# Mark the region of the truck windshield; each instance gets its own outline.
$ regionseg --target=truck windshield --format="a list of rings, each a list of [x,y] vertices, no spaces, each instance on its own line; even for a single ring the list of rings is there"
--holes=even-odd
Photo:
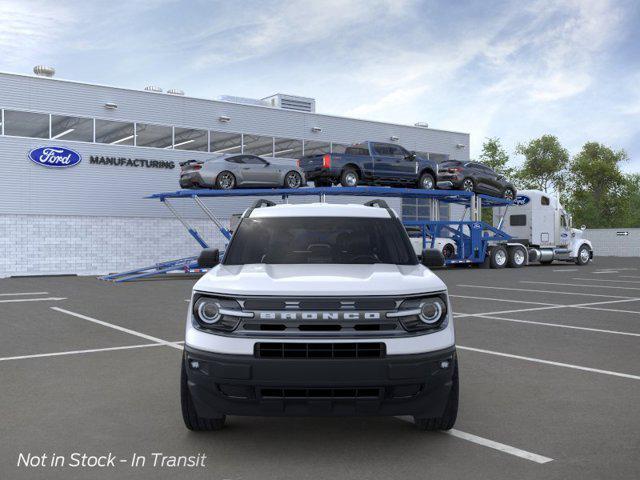
[[[402,226],[396,219],[385,218],[323,217],[278,217],[274,218],[247,218],[242,220],[224,256],[223,265],[266,264],[307,264],[311,263],[340,264],[377,264],[416,265],[418,262],[408,237]]]

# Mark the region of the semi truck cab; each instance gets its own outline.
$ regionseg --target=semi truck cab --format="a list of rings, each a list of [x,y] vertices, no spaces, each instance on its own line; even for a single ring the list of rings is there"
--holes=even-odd
[[[570,215],[561,204],[558,198],[545,192],[537,190],[525,190],[519,192],[512,206],[508,207],[507,215],[501,227],[512,238],[511,242],[518,243],[526,246],[528,250],[529,262],[539,262],[543,264],[549,264],[555,260],[562,261],[572,261],[580,265],[588,264],[593,258],[593,249],[590,241],[583,238],[584,226],[580,229],[572,228],[572,219]],[[494,225],[498,225],[502,217],[502,212],[494,211]]]

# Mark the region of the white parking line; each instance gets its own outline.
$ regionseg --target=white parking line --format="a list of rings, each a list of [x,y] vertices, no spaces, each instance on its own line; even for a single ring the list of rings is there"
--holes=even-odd
[[[31,355],[22,355],[15,357],[4,357],[0,358],[0,362],[5,362],[11,360],[22,360],[30,358],[55,357],[59,357],[67,355],[81,355],[86,353],[107,352],[118,350],[130,350],[136,348],[158,347],[162,347],[163,343],[144,343],[140,345],[125,345],[121,347],[92,348],[87,350],[71,350],[64,352],[38,353]],[[172,342],[177,344],[184,343],[184,341]]]
[[[489,312],[480,312],[471,314],[465,313],[454,313],[454,318],[467,317],[480,317],[490,315],[496,315],[508,313],[515,313],[536,311],[566,308],[583,308],[603,311],[618,312],[640,313],[631,311],[605,308],[600,307],[600,308],[593,306],[600,305],[606,305],[615,303],[619,303],[640,301],[640,298],[634,298],[629,298],[614,300],[609,300],[605,301],[575,304],[550,304],[549,306],[529,308],[497,311]]]
[[[553,282],[533,281],[528,281],[522,280],[518,283],[535,284],[551,285],[580,287],[597,288],[622,289],[625,290],[640,290],[640,287],[625,287],[621,286],[599,285],[580,284],[566,283]]]
[[[26,359],[48,357],[62,356],[91,353],[123,350],[162,346],[164,345],[160,343],[152,343],[148,344],[143,344],[123,346],[80,350],[57,352],[38,354],[26,355],[0,358],[0,361],[22,360]],[[182,341],[172,343],[180,344],[185,342],[183,341]]]
[[[450,429],[452,430],[439,432],[439,433],[448,435],[499,451],[541,464],[547,463],[554,460],[551,458],[547,457],[520,449],[515,447],[462,431],[455,429]],[[414,423],[413,417],[409,416],[396,416],[395,418],[411,423]]]
[[[554,290],[543,290],[519,288],[508,287],[488,286],[480,285],[458,284],[458,287],[472,288],[489,289],[496,290],[517,291],[533,293],[544,293],[564,295],[586,296],[593,297],[600,297],[622,299],[627,299],[636,300],[636,297],[632,297],[616,295],[576,292],[562,292]]]
[[[598,278],[596,279],[592,278],[588,278],[572,277],[571,280],[588,281],[610,282],[619,283],[627,283],[636,284],[640,283],[640,281],[636,280],[637,281],[629,280],[624,280],[604,279]]]
[[[0,293],[0,296],[15,296],[34,295],[47,295],[50,293],[48,292],[23,292],[19,293]]]
[[[621,275],[618,277],[623,278],[640,278],[640,276],[636,275]]]
[[[554,460],[551,458],[547,457],[494,441],[455,429],[452,429],[443,433],[490,448],[540,464],[545,464]]]
[[[579,269],[554,269],[553,272],[568,272],[579,271]]]
[[[640,380],[640,376],[624,373],[598,369],[571,364],[546,360],[532,357],[528,357],[511,354],[476,348],[457,345],[456,348],[461,350],[465,350],[492,355],[522,360],[537,363],[555,366],[584,371],[631,379],[634,380]]]
[[[548,303],[517,300],[506,299],[502,298],[495,298],[481,297],[461,295],[449,295],[449,297],[454,298],[460,298],[482,300],[494,301],[525,304],[539,305],[548,306],[557,306],[557,304]]]
[[[68,298],[60,297],[47,297],[45,298],[31,298],[9,299],[4,299],[0,300],[0,303],[16,303],[26,302],[49,301],[58,301],[65,300]]]
[[[53,310],[85,320],[91,322],[104,326],[133,335],[167,346],[177,349],[183,350],[183,347],[174,343],[149,335],[117,325],[106,322],[74,312],[57,307],[49,307]]]
[[[640,337],[640,333],[626,332],[602,329],[593,328],[568,325],[534,321],[500,317],[491,315],[474,315],[473,318],[480,318],[519,323],[553,327],[571,329],[600,333],[615,334],[619,335]]]
[[[132,349],[163,346],[159,343],[151,343],[149,344],[145,344],[125,346],[101,348],[94,349],[80,350],[58,352],[38,354],[7,357],[0,358],[0,361],[5,361],[18,360],[47,357],[62,356],[100,352]]]

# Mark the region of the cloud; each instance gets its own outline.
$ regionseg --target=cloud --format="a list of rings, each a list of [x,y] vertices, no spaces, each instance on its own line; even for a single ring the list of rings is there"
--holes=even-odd
[[[0,57],[3,67],[10,69],[22,65],[25,57],[42,57],[42,61],[46,61],[51,51],[64,40],[70,27],[76,20],[72,10],[59,3],[40,2],[26,2],[18,0],[0,0]]]

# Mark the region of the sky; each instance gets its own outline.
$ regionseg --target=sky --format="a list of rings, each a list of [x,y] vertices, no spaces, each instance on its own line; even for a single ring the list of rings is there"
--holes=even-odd
[[[260,98],[279,92],[316,98],[317,112],[404,124],[426,122],[433,128],[471,133],[470,154],[476,158],[486,137],[498,137],[517,163],[523,160],[514,155],[516,145],[544,134],[555,134],[572,155],[578,153],[585,142],[594,140],[627,152],[630,159],[622,168],[628,172],[640,171],[640,2],[631,0],[519,1],[318,0],[216,1],[129,0],[93,1],[0,0],[0,71],[30,74],[35,64],[53,65],[59,78],[139,89],[147,85],[181,89],[191,96],[211,98],[227,95]]]

